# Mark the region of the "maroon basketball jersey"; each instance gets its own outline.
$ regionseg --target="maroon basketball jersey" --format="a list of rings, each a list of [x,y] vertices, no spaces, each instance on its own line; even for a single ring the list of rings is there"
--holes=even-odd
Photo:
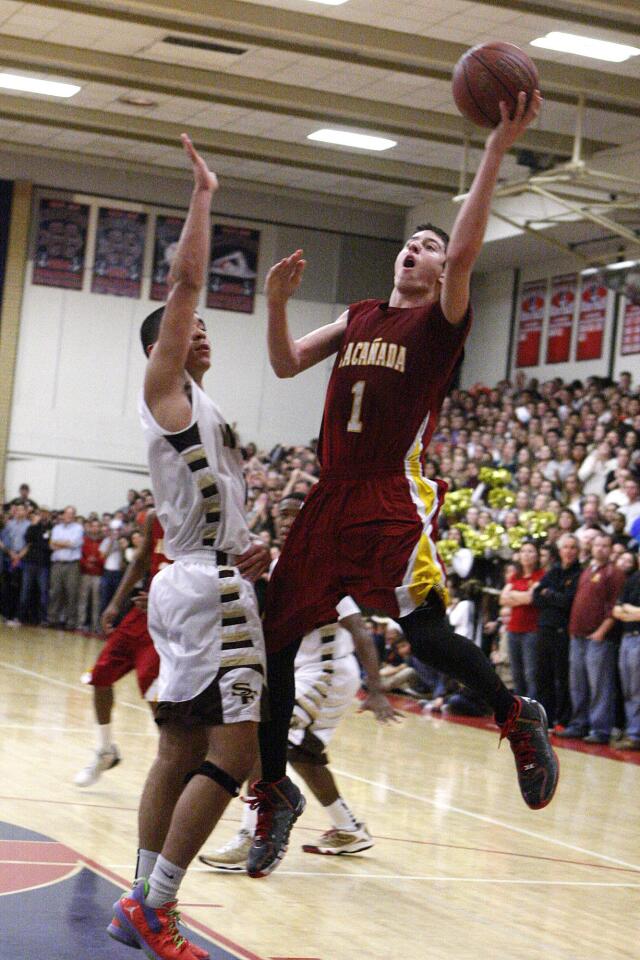
[[[164,531],[160,522],[156,516],[154,516],[152,527],[152,542],[148,582],[149,584],[158,571],[172,562],[164,555]]]
[[[471,309],[462,323],[455,327],[447,322],[438,303],[420,308],[396,308],[378,300],[365,300],[350,306],[346,332],[334,366],[327,390],[319,448],[323,468],[347,472],[403,470],[406,462],[422,458],[436,425],[438,414],[470,327]]]

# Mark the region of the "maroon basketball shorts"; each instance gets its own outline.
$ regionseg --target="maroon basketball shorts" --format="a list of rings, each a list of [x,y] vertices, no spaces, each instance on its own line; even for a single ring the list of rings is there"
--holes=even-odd
[[[335,620],[337,603],[345,596],[351,596],[361,608],[382,612],[391,617],[405,616],[422,603],[433,586],[444,591],[445,573],[435,550],[436,524],[443,489],[435,482],[421,476],[417,467],[406,474],[392,473],[353,479],[328,474],[312,489],[292,527],[269,584],[265,617],[265,638],[268,652],[279,650],[316,627]]]
[[[133,607],[110,635],[90,674],[89,683],[98,687],[111,686],[128,673],[135,670],[141,695],[147,699],[156,699],[151,694],[151,686],[158,676],[159,668],[159,659],[148,631],[146,613]]]

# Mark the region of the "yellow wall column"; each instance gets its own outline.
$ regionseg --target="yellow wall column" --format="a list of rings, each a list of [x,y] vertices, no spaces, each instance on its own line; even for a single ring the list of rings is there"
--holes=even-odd
[[[23,181],[16,181],[13,186],[10,223],[0,324],[0,492],[4,487],[4,482],[16,360],[24,283],[28,254],[28,243],[32,196],[32,183]]]

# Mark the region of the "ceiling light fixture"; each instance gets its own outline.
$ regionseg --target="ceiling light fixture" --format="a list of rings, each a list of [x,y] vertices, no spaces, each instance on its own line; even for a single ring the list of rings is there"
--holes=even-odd
[[[125,94],[117,98],[119,102],[143,108],[158,107],[158,101],[154,100],[151,98],[141,94]]]
[[[381,137],[340,130],[328,129],[320,129],[308,135],[307,139],[343,146],[353,147],[359,149],[379,151],[383,151],[396,146],[397,142],[393,140]]]
[[[314,2],[323,4],[328,5],[342,5],[349,0],[310,0],[310,2]]]
[[[52,81],[31,77],[2,72],[0,76],[0,88],[64,98],[72,97],[81,90],[80,86],[72,84]]]
[[[553,31],[544,36],[531,41],[531,45],[560,52],[564,52],[595,59],[612,62],[623,62],[632,57],[640,54],[640,48],[557,31]]]

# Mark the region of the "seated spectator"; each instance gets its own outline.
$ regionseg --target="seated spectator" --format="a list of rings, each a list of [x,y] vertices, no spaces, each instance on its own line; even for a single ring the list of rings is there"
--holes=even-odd
[[[437,681],[438,674],[417,658],[413,656],[410,644],[404,637],[400,628],[396,626],[387,628],[387,634],[392,636],[392,647],[399,661],[395,666],[389,663],[382,666],[380,673],[381,690],[386,691],[396,691],[416,697],[424,697],[426,693],[430,692]]]

